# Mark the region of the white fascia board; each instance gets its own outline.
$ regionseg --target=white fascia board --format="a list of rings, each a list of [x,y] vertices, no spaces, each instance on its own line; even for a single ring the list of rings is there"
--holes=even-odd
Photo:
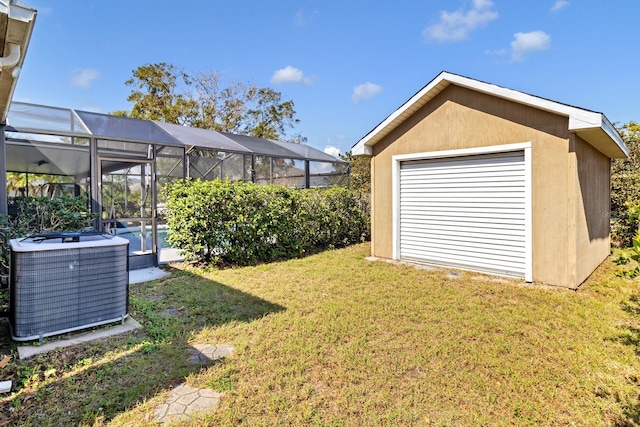
[[[624,153],[624,157],[628,157],[631,152],[616,129],[604,115],[600,113],[591,113],[596,116],[591,121],[581,120],[570,118],[569,131],[578,132],[582,130],[599,130],[603,133],[616,144],[621,153]]]
[[[15,4],[11,4],[11,7],[9,11],[9,15],[10,19],[16,20],[24,22],[31,22],[35,18],[36,14],[36,10],[29,7],[19,5]]]
[[[404,119],[403,115],[416,104],[425,104],[449,84],[453,84],[473,90],[484,93],[567,117],[569,121],[568,131],[576,131],[590,129],[602,129],[621,150],[628,155],[629,151],[616,131],[603,114],[560,103],[503,87],[447,72],[442,72],[434,79],[389,116],[358,142],[352,149],[353,155],[360,155],[365,154],[372,155],[372,146],[379,141],[379,133],[388,133]]]
[[[373,151],[372,146],[368,145],[366,145],[360,141],[351,149],[352,155],[356,156],[359,155],[369,155],[369,156],[373,155]]]
[[[352,149],[352,155],[372,155],[373,153],[371,146],[375,144],[378,140],[372,141],[377,135],[395,122],[400,119],[403,114],[409,109],[422,100],[424,96],[431,92],[450,74],[446,72],[442,72],[435,78],[419,91],[372,130],[359,141]]]
[[[36,10],[26,5],[22,4],[14,3],[9,0],[0,0],[0,14],[5,14],[11,19],[25,22],[29,22],[33,20],[37,12]]]
[[[602,114],[560,103],[511,89],[475,80],[461,76],[449,74],[448,80],[452,83],[478,91],[486,93],[521,104],[527,105],[557,114],[568,117],[570,121],[569,126],[569,130],[573,130],[572,127],[580,128],[595,127],[600,125]]]
[[[625,155],[628,158],[630,154],[630,149],[627,147],[619,133],[607,118],[606,116],[602,115],[602,123],[601,127],[604,132],[607,133]]]
[[[521,92],[487,83],[474,80],[462,76],[452,75],[447,73],[447,79],[451,82],[458,85],[481,91],[516,102],[564,116],[569,118],[568,130],[573,132],[582,130],[593,129],[601,129],[618,147],[627,157],[629,154],[629,150],[618,133],[613,126],[603,114],[541,98]]]

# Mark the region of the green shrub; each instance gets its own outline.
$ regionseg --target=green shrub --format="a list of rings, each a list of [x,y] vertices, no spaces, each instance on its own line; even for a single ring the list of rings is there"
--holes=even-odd
[[[37,233],[57,231],[78,231],[90,226],[93,218],[88,208],[88,199],[84,196],[74,197],[63,196],[53,198],[43,197],[26,197],[15,200],[14,205],[17,213],[11,217],[0,215],[0,275],[3,285],[6,285],[9,268],[9,257],[10,253],[9,240]]]
[[[170,229],[168,240],[173,246],[183,250],[188,259],[203,263],[245,265],[298,257],[323,249],[341,247],[369,239],[369,205],[360,194],[343,188],[335,188],[323,190],[297,190],[275,185],[259,186],[251,183],[235,182],[188,180],[167,186],[164,191],[167,201],[167,223]]]

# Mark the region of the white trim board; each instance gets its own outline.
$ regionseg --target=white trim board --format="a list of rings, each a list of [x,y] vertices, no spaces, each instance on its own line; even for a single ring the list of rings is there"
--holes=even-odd
[[[563,116],[569,119],[568,130],[581,135],[586,141],[611,158],[623,158],[629,156],[629,150],[616,130],[604,114],[550,100],[507,88],[447,72],[442,72],[357,142],[352,148],[353,155],[373,155],[373,146],[447,87],[452,84],[486,94]]]

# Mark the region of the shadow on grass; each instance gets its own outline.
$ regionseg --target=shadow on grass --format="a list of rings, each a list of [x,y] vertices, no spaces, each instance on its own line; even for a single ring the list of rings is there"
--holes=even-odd
[[[618,341],[625,345],[632,347],[639,358],[640,356],[640,327],[632,325],[625,325],[620,328],[624,331],[617,337]],[[635,402],[624,405],[624,419],[616,419],[614,425],[620,427],[637,426],[640,422],[640,397]],[[623,301],[622,305],[622,309],[636,318],[640,321],[640,296],[632,294],[628,301]],[[636,376],[628,380],[632,382],[637,386],[639,385],[639,380]]]
[[[271,313],[282,311],[284,307],[188,272],[175,270],[168,277],[152,282],[130,285],[130,314],[143,325],[143,329],[128,334],[57,350],[22,361],[15,360],[1,371],[2,378],[13,379],[13,394],[0,399],[0,425],[62,425],[95,424],[105,422],[126,411],[183,382],[187,376],[207,368],[217,361],[194,364],[189,339],[202,328],[219,326],[229,322],[250,322]]]

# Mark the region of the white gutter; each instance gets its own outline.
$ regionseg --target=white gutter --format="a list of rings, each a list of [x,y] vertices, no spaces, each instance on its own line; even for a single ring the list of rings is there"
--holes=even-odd
[[[6,57],[0,57],[0,70],[13,67],[17,65],[21,58],[21,52],[20,45],[13,43],[8,43],[9,53]]]
[[[8,85],[6,92],[6,105],[3,104],[0,110],[0,122],[6,121],[7,116],[15,88],[24,60],[32,34],[37,12],[36,10],[14,0],[0,0],[0,14],[7,15],[8,19],[4,34],[2,35],[4,40],[4,49],[5,57],[0,57],[0,70],[3,76],[2,79]]]

